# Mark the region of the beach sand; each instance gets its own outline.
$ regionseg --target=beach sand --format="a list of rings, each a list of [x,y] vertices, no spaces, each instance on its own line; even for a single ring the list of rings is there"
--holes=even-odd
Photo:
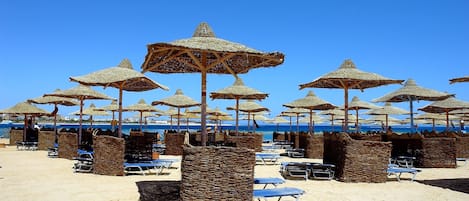
[[[170,174],[158,175],[105,176],[85,173],[73,173],[72,168],[74,161],[60,158],[47,158],[47,151],[17,151],[15,146],[9,146],[0,149],[0,197],[1,201],[16,201],[43,200],[52,201],[59,200],[82,201],[88,200],[99,201],[137,201],[139,197],[136,181],[176,180],[181,180],[180,163],[173,164],[175,168],[164,171]],[[396,201],[411,200],[419,201],[440,200],[465,201],[469,200],[469,164],[462,167],[463,163],[458,162],[458,168],[422,168],[422,172],[417,175],[415,183],[409,181],[409,175],[403,175],[404,181],[397,182],[393,176],[385,183],[345,183],[337,181],[311,180],[287,180],[285,184],[279,185],[286,187],[297,187],[305,190],[306,194],[302,196],[300,200],[388,200]],[[281,177],[279,171],[279,165],[255,165],[255,177]],[[293,159],[286,157],[282,157],[281,161],[307,161],[322,162],[318,159]],[[162,155],[161,158],[180,158],[180,156],[172,156]],[[0,143],[6,143],[8,139],[1,139]],[[295,200],[291,198],[282,198],[282,200]],[[262,188],[262,186],[255,185],[254,188]]]

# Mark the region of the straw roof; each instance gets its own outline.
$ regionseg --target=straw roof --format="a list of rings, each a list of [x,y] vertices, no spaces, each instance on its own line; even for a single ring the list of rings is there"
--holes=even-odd
[[[147,104],[144,99],[140,99],[138,102],[138,103],[125,107],[123,110],[128,111],[132,111],[149,112],[164,112],[160,110],[159,110],[151,105]]]
[[[442,120],[446,120],[446,116],[445,114],[433,113],[424,113],[419,115],[418,115],[413,119],[429,119]],[[449,115],[448,118],[451,119],[457,119],[458,117],[453,115]]]
[[[112,103],[103,107],[97,108],[96,110],[112,111],[118,111],[119,109],[119,107],[117,103],[117,99],[116,101],[115,99],[110,102]]]
[[[459,82],[469,82],[469,75],[467,76],[456,78],[455,78],[448,80],[450,81],[450,85],[451,84]]]
[[[43,96],[35,98],[26,100],[29,102],[37,104],[57,104],[67,106],[74,106],[79,104],[76,100],[69,98],[60,97],[52,96]],[[56,89],[53,93],[60,92],[60,89]]]
[[[119,65],[115,67],[112,67],[97,71],[86,75],[74,77],[70,77],[70,80],[82,84],[96,86],[102,86],[107,87],[109,86],[127,91],[145,91],[160,88],[167,90],[169,89],[167,87],[154,81],[147,77],[143,74],[133,69],[132,65],[128,59],[123,59]]]
[[[96,106],[92,103],[91,103],[89,107],[84,109],[83,108],[82,115],[97,116],[106,116],[110,115],[109,113],[102,110],[97,110]],[[80,111],[78,111],[71,113],[74,115],[80,115]]]
[[[266,122],[278,124],[283,123],[289,123],[289,120],[287,120],[279,116],[276,116],[276,117],[269,121]]]
[[[5,114],[15,114],[34,115],[46,115],[50,114],[50,113],[27,102],[22,102],[13,106],[13,107],[2,110],[0,110],[0,113]]]
[[[451,111],[448,113],[453,114],[464,114],[462,115],[466,114],[469,114],[469,109],[458,109],[456,110]]]
[[[44,96],[56,96],[60,97],[73,98],[81,100],[90,99],[106,99],[110,100],[113,99],[113,98],[106,95],[98,92],[92,89],[91,88],[91,87],[80,84],[78,86],[65,90],[57,91],[53,93],[49,94],[45,94]]]
[[[309,91],[307,95],[303,98],[295,100],[292,102],[285,104],[283,104],[283,106],[291,108],[302,108],[312,110],[326,110],[336,108],[336,106],[335,106],[330,103],[326,101],[321,99],[315,95],[313,91]]]
[[[201,104],[189,97],[185,95],[181,89],[177,89],[174,95],[160,100],[158,101],[154,101],[153,100],[152,105],[165,105],[173,107],[181,108],[197,106],[200,106]]]
[[[301,108],[289,108],[286,110],[281,112],[282,115],[293,114],[294,114],[295,117],[298,114],[303,114],[311,112],[307,109]]]
[[[196,113],[200,114],[201,112],[201,107],[199,106],[197,107],[196,107],[188,112],[192,113]],[[209,113],[214,111],[214,109],[210,108],[207,106],[206,109],[206,113]]]
[[[333,108],[335,109],[325,110],[320,112],[319,114],[324,115],[344,115],[344,110],[342,110],[338,108]]]
[[[377,121],[381,122],[385,122],[386,120],[386,119],[385,115],[374,115],[369,118],[367,119],[366,120],[371,123],[372,122],[377,122]],[[389,123],[400,124],[401,122],[402,121],[398,119],[393,117],[387,117],[388,123],[389,125]]]
[[[311,82],[300,85],[300,89],[311,87],[314,88],[339,88],[358,89],[363,90],[363,89],[375,87],[383,85],[392,84],[400,84],[405,80],[396,80],[392,79],[373,73],[365,72],[358,69],[356,67],[352,60],[346,59],[337,70],[326,74],[318,78]]]
[[[348,106],[350,110],[351,109],[353,110],[368,109],[372,109],[379,108],[379,106],[361,100],[356,96],[354,96]]]
[[[469,109],[469,102],[465,101],[459,100],[453,97],[451,97],[444,100],[438,101],[436,101],[428,105],[421,108],[419,108],[419,110],[432,113],[442,113],[449,112],[454,110],[463,109]]]
[[[392,104],[388,102],[382,107],[372,109],[366,112],[366,114],[373,115],[398,115],[409,114],[409,111],[393,106],[392,105]]]
[[[148,53],[142,66],[143,73],[148,71],[162,73],[188,73],[205,71],[206,73],[229,74],[234,74],[247,73],[249,69],[261,67],[277,66],[283,63],[284,59],[284,55],[278,52],[266,53],[253,49],[241,44],[217,38],[208,24],[204,23],[199,24],[191,38],[178,40],[170,43],[156,43],[147,45]]]
[[[254,112],[269,111],[269,109],[257,103],[252,100],[248,100],[248,101],[243,102],[239,104],[238,110],[244,112]],[[236,110],[236,107],[227,107],[228,110]]]
[[[217,91],[215,92],[211,92],[210,94],[210,98],[215,99],[251,99],[260,100],[264,99],[268,97],[268,94],[266,93],[261,92],[255,89],[245,86],[241,78],[237,77],[233,85]]]
[[[443,100],[454,95],[418,86],[413,79],[408,79],[404,85],[404,86],[397,90],[381,97],[373,100],[373,102],[406,102],[412,100],[423,100],[432,101]]]
[[[325,121],[326,120],[322,117],[317,115],[312,114],[314,115],[311,116],[311,120],[315,122],[316,123],[321,123]],[[299,119],[299,122],[306,123],[311,123],[310,120],[310,116],[308,116],[310,115],[306,116],[302,118]]]

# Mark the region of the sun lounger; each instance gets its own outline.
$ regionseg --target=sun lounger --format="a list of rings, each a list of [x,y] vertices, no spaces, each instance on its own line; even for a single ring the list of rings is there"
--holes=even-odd
[[[58,144],[56,143],[54,143],[54,147],[48,147],[48,157],[54,158],[58,157]]]
[[[305,150],[303,149],[287,149],[286,151],[288,156],[292,158],[304,158],[304,154]]]
[[[38,143],[36,142],[29,142],[25,141],[27,142],[18,142],[16,143],[17,147],[17,150],[29,150],[33,151],[37,150],[38,146]]]
[[[395,160],[394,158],[394,163],[398,165],[399,165],[399,167],[409,168],[413,168],[414,166],[413,167],[413,162],[416,158],[415,157],[407,156],[398,156]]]
[[[323,179],[330,180],[334,178],[335,169],[335,165],[331,164],[311,163],[310,173],[311,171],[310,176],[315,179]]]
[[[72,158],[77,161],[73,166],[74,172],[87,173],[88,173],[92,172],[93,168],[93,160],[92,158],[88,158],[74,157],[76,158]]]
[[[467,163],[468,159],[466,158],[456,158],[456,161],[459,162],[464,162],[464,165],[461,166],[464,167]]]
[[[293,177],[298,178],[303,178],[308,181],[309,173],[308,163],[298,162],[300,163],[292,162],[284,162],[282,163],[281,164],[281,173],[284,178],[289,178]]]
[[[155,174],[158,175],[161,173],[164,167],[164,165],[162,164],[150,162],[140,162],[138,163],[124,163],[124,170],[125,174],[137,174],[146,175],[146,173],[151,173],[150,170],[155,170]]]
[[[407,168],[397,167],[396,165],[392,164],[390,164],[387,169],[387,172],[388,176],[395,175],[398,181],[400,182],[401,179],[400,178],[403,173],[407,173],[412,174],[411,181],[414,181],[417,174],[418,172],[419,174],[420,170],[412,168]]]
[[[261,153],[256,153],[256,161],[258,161],[262,162],[262,164],[266,165],[267,163],[276,164],[276,163],[280,157],[280,154],[278,153],[269,153],[259,152]]]
[[[266,178],[268,177],[264,178],[254,178],[254,184],[264,184],[263,190],[264,189],[269,185],[269,184],[275,186],[273,187],[277,187],[277,185],[285,183],[285,180],[281,178],[270,177]]]
[[[254,189],[253,192],[253,197],[254,199],[258,199],[259,201],[262,199],[267,200],[267,198],[279,197],[278,198],[279,201],[282,197],[292,197],[294,198],[298,201],[300,196],[304,194],[304,192],[302,189],[290,187],[283,187],[281,188],[261,189]]]

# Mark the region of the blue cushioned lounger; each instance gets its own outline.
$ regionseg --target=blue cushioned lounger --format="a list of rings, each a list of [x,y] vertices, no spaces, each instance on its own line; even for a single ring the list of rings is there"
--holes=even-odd
[[[280,157],[280,154],[278,153],[269,153],[259,152],[261,153],[256,153],[256,160],[261,161],[264,165],[268,162],[275,164]]]
[[[402,173],[407,173],[412,174],[411,182],[412,181],[414,181],[416,174],[421,171],[420,170],[411,168],[402,168],[393,166],[389,166],[387,170],[388,176],[393,175],[395,175],[398,181],[400,181],[400,177]]]
[[[124,170],[126,174],[133,173],[135,173],[145,175],[145,170],[155,169],[157,174],[161,173],[163,167],[164,167],[163,165],[159,165],[155,163],[148,163],[142,162],[140,163],[124,163]]]
[[[253,191],[253,195],[254,199],[258,199],[258,200],[270,198],[274,197],[278,197],[280,201],[281,197],[285,197],[289,196],[294,198],[298,201],[300,196],[304,194],[304,192],[302,189],[291,187],[283,187],[281,188],[261,189],[254,189]]]
[[[265,184],[264,189],[270,184],[274,186],[275,188],[278,184],[282,184],[285,183],[285,180],[281,178],[267,177],[263,178],[254,178],[254,184]]]

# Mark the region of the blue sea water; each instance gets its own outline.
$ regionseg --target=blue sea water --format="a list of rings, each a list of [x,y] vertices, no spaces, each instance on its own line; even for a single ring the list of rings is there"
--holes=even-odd
[[[286,132],[291,131],[296,132],[297,128],[296,125],[288,126],[290,125],[259,125],[259,127],[255,128],[256,133],[263,133],[265,141],[272,141],[274,131],[282,132]],[[163,134],[165,130],[171,129],[176,130],[178,126],[162,125],[144,125],[143,128],[144,131],[153,132],[157,132]],[[9,138],[9,129],[12,127],[23,127],[23,123],[14,123],[12,124],[0,124],[0,138]],[[333,129],[330,125],[317,125],[313,128],[316,134],[320,134],[325,131],[340,131],[341,127],[335,125]],[[137,129],[141,127],[137,124],[123,124],[123,134],[129,134],[131,129]],[[362,132],[373,131],[380,131],[382,126],[362,126],[360,129]],[[410,131],[409,127],[401,126],[393,126],[393,131],[397,133],[405,133]],[[188,130],[193,131],[200,130],[200,126],[194,126],[190,125],[189,127],[183,126],[181,125],[180,129],[183,130],[190,129]],[[74,128],[78,129],[78,125],[74,124],[62,124],[57,127],[60,128]],[[93,128],[100,128],[104,130],[111,129],[111,125],[97,124],[99,125],[93,125]],[[248,129],[248,126],[242,125],[238,127],[240,131],[253,131],[254,129],[252,126]],[[419,126],[418,131],[426,130],[431,131],[433,127],[429,126]],[[308,125],[300,125],[298,130],[308,132]],[[235,130],[235,126],[222,126],[221,130]],[[437,132],[441,132],[445,130],[445,126],[437,126],[436,129]],[[52,128],[52,125],[46,124],[44,127]],[[469,131],[469,127],[465,127],[464,133]],[[89,125],[83,125],[83,129],[89,128]],[[459,131],[459,128],[452,128],[450,130]]]

